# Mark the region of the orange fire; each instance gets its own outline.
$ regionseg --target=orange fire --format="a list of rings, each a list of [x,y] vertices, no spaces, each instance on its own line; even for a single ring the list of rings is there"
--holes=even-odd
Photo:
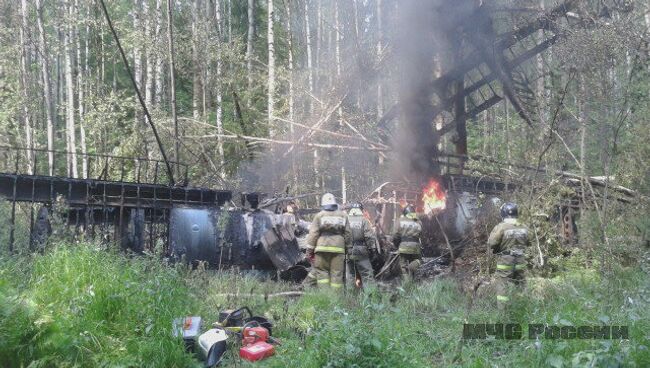
[[[431,179],[428,184],[423,190],[422,200],[424,209],[424,213],[428,215],[446,208],[446,195],[441,185],[435,179]]]

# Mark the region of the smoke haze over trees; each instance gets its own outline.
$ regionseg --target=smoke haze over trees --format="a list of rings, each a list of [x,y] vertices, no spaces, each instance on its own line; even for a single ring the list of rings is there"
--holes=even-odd
[[[137,82],[171,159],[189,164],[192,185],[273,191],[290,187],[293,193],[328,189],[347,199],[358,199],[386,180],[420,180],[410,174],[436,172],[429,157],[438,151],[453,153],[454,135],[437,136],[437,121],[427,121],[420,108],[431,96],[423,91],[431,80],[453,67],[453,51],[463,47],[459,40],[442,36],[446,27],[465,19],[478,2],[367,0],[194,0],[190,1],[128,0],[106,2]],[[538,78],[528,82],[534,87],[537,125],[529,127],[505,101],[467,121],[469,152],[493,159],[616,178],[618,183],[648,191],[647,107],[649,6],[643,1],[613,2],[583,1],[578,8],[581,21],[558,43],[527,66]],[[73,154],[35,163],[28,153],[22,162],[28,167],[65,167],[70,176],[85,177],[93,164],[74,152],[161,158],[100,8],[95,1],[68,0],[54,1],[0,1],[0,145],[59,149]],[[490,27],[504,32],[558,4],[550,0],[520,1],[494,0],[482,2],[494,20]],[[394,108],[399,101],[404,102],[398,112]]]

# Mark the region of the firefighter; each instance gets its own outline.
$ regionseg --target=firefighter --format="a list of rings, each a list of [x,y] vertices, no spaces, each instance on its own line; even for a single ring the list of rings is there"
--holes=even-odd
[[[414,207],[408,204],[404,209],[402,215],[397,222],[395,232],[393,236],[393,243],[398,249],[399,258],[402,280],[411,280],[414,275],[414,271],[420,266],[421,252],[421,238],[422,226],[420,221],[417,217]]]
[[[375,250],[375,237],[374,232],[370,223],[363,215],[363,204],[356,202],[350,204],[348,213],[350,226],[352,233],[352,249],[348,257],[346,268],[347,271],[346,280],[349,287],[355,286],[356,276],[358,274],[363,285],[368,286],[374,279],[374,272],[370,260],[370,256]]]
[[[295,236],[298,237],[302,236],[308,232],[309,223],[303,220],[298,217],[298,208],[297,204],[293,200],[287,204],[285,209],[282,214],[283,222],[290,226]]]
[[[495,277],[495,284],[497,304],[501,310],[510,302],[509,290],[514,286],[522,285],[525,279],[525,272],[527,265],[525,258],[525,250],[530,244],[528,228],[518,222],[518,209],[516,203],[505,203],[501,206],[500,213],[502,218],[502,222],[495,226],[488,238],[488,245],[497,258]]]
[[[307,256],[313,259],[313,275],[318,286],[328,285],[335,289],[344,287],[344,279],[345,257],[347,249],[351,248],[352,236],[351,230],[347,214],[343,211],[339,210],[334,195],[330,193],[323,194],[321,202],[322,211],[315,215],[309,229],[309,233],[307,237]]]

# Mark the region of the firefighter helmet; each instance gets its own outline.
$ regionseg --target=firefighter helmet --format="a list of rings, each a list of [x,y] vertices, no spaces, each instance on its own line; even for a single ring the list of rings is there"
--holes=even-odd
[[[336,199],[334,195],[330,193],[325,193],[322,197],[321,202],[321,206],[325,207],[328,206],[336,206],[337,204]]]
[[[363,214],[363,207],[362,203],[358,202],[353,202],[349,204],[348,205],[348,214],[351,216],[359,216]]]
[[[403,215],[406,216],[410,214],[414,214],[416,212],[414,206],[410,204],[408,204],[403,210]]]
[[[517,218],[518,216],[518,208],[516,204],[511,202],[506,202],[501,206],[500,211],[501,217],[505,219],[506,218]]]
[[[363,204],[360,202],[351,202],[348,206],[349,209],[356,209],[363,210]]]

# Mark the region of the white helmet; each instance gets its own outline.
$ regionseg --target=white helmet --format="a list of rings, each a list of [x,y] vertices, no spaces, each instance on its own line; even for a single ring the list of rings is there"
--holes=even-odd
[[[332,206],[337,204],[336,199],[334,195],[330,193],[325,193],[322,197],[321,202],[321,206]]]

